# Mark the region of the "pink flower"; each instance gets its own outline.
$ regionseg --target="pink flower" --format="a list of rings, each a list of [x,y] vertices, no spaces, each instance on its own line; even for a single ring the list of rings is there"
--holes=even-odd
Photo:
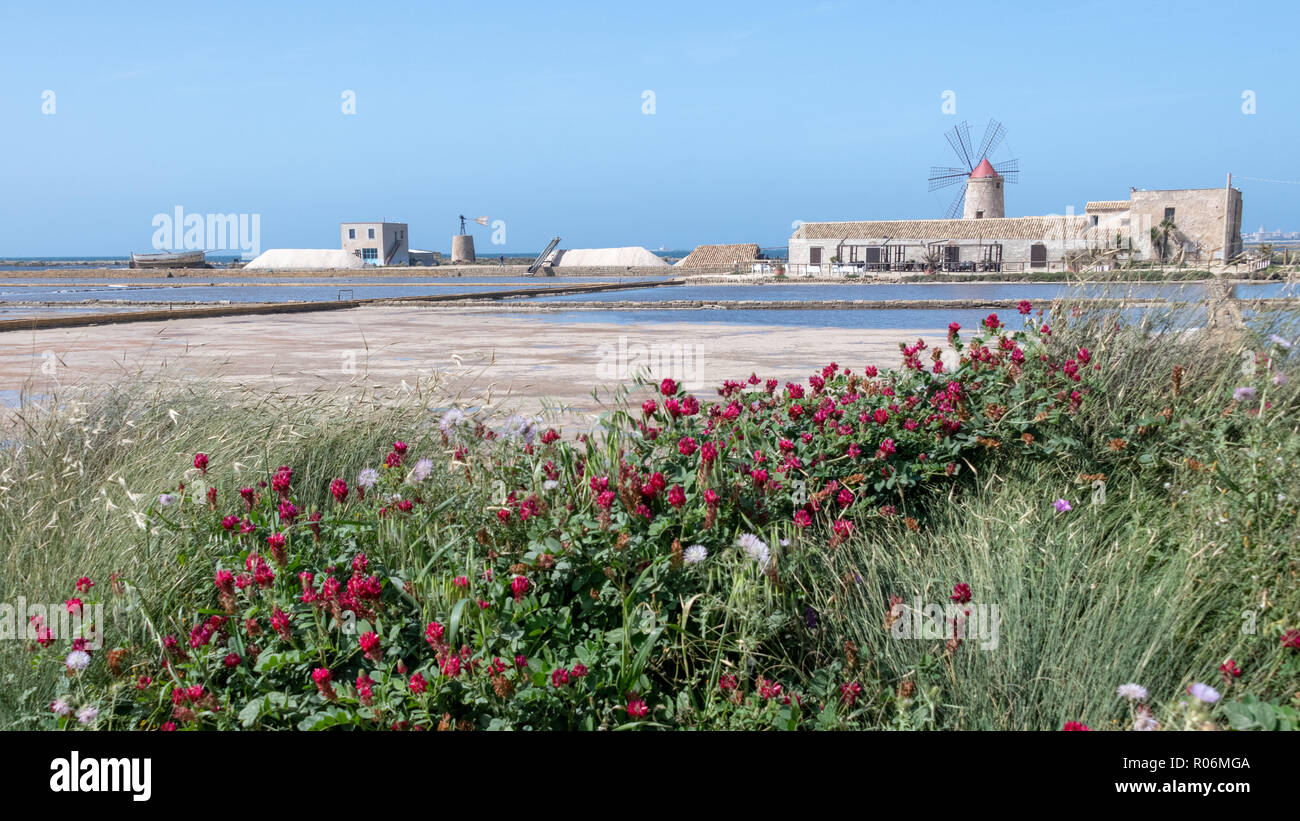
[[[336,478],[331,481],[328,489],[337,503],[342,503],[346,500],[349,490],[346,481],[340,478]]]
[[[680,508],[686,503],[686,496],[684,490],[678,485],[673,485],[669,490],[667,497],[671,506],[675,508]]]
[[[1300,651],[1300,630],[1294,629],[1288,629],[1283,633],[1280,645],[1284,648]]]
[[[272,533],[267,538],[268,547],[277,563],[282,569],[287,563],[287,557],[285,551],[285,535],[282,533]]]
[[[630,717],[638,719],[643,718],[648,715],[649,709],[643,699],[633,698],[628,701],[626,709],[627,713]]]
[[[1018,305],[1018,310],[1020,314],[1025,315],[1029,314],[1032,310],[1032,306],[1030,302],[1025,300],[1021,300]]]
[[[87,577],[84,576],[77,579],[75,587],[78,592],[87,592],[94,586],[94,582]]]
[[[290,617],[286,614],[277,606],[274,609],[270,619],[271,626],[275,630],[282,640],[288,641],[291,637],[290,628]]]
[[[469,588],[469,581],[467,576],[462,575],[455,578],[454,581],[455,586],[462,588]]]
[[[653,399],[646,399],[642,404],[642,409],[644,416],[648,417],[654,415],[657,409],[657,402]]]
[[[687,436],[679,440],[678,445],[679,454],[690,457],[697,449],[697,444],[694,438]]]
[[[991,313],[981,322],[990,330],[997,330],[1002,324],[995,313]]]
[[[1055,510],[1059,513],[1070,512],[1072,509],[1070,502],[1063,498],[1059,498],[1054,504]]]
[[[81,613],[83,606],[82,600],[74,597],[69,599],[65,602],[65,606],[68,613],[74,615]]]
[[[359,645],[366,657],[373,661],[380,661],[382,651],[380,638],[374,631],[368,631],[359,636]]]
[[[578,663],[572,669],[571,673],[574,678],[583,678],[589,673],[589,669],[584,664]]]
[[[328,700],[333,701],[337,699],[337,695],[332,686],[332,675],[331,671],[325,668],[315,668],[312,673],[312,678],[315,685],[322,696]]]
[[[552,685],[557,688],[561,687],[567,684],[569,680],[569,672],[564,668],[559,668],[554,670],[551,676]]]
[[[531,586],[530,582],[526,577],[517,575],[511,580],[511,591],[514,598],[517,602],[522,600],[523,596],[527,594]]]
[[[950,597],[951,601],[961,604],[967,603],[971,601],[972,597],[971,591],[968,584],[964,583],[959,583],[954,586],[953,593]]]
[[[663,396],[672,396],[676,394],[678,389],[677,385],[673,379],[669,378],[664,378],[660,384],[660,391]]]
[[[812,523],[810,516],[806,510],[802,509],[796,511],[793,518],[795,524],[802,528],[810,527]]]
[[[461,671],[461,660],[459,656],[455,655],[449,655],[443,662],[441,666],[441,670],[443,674],[450,678],[457,678]]]
[[[409,684],[409,688],[412,693],[417,695],[422,694],[427,691],[427,681],[421,674],[417,672],[410,677]]]
[[[203,474],[205,474],[210,460],[206,454],[201,452],[195,454],[193,458],[193,466]]]
[[[1063,731],[1089,731],[1092,729],[1085,724],[1075,721],[1067,721],[1062,728]]]

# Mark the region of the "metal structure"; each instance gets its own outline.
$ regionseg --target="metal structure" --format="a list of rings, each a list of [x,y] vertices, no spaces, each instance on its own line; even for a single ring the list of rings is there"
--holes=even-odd
[[[945,212],[945,218],[954,219],[962,216],[967,190],[967,184],[982,162],[1000,146],[1006,134],[1005,126],[995,120],[990,119],[977,149],[971,141],[969,125],[965,120],[945,133],[945,137],[960,164],[959,166],[932,166],[928,180],[928,191],[933,191],[961,184],[961,189]],[[989,161],[993,171],[1007,183],[1018,183],[1019,168],[1017,158],[994,163]]]
[[[528,268],[527,273],[532,274],[536,273],[545,263],[550,254],[558,245],[562,239],[556,235],[548,244],[545,248]]]

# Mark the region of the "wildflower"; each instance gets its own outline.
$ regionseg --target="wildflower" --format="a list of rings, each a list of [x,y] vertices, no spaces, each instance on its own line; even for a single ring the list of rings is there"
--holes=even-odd
[[[1063,498],[1059,498],[1054,504],[1054,507],[1058,513],[1070,512],[1072,509],[1070,502]]]
[[[1241,402],[1253,401],[1256,398],[1257,392],[1255,388],[1247,386],[1243,386],[1235,389],[1233,395],[1234,401]]]
[[[552,685],[557,688],[561,687],[567,684],[569,680],[569,671],[564,668],[559,668],[554,670],[551,676]]]
[[[62,697],[51,702],[50,706],[50,710],[56,714],[62,716],[67,716],[72,712],[71,707]]]
[[[663,396],[673,396],[678,392],[678,387],[675,381],[670,378],[664,378],[660,384],[660,391]]]
[[[76,615],[83,611],[83,603],[81,599],[73,597],[65,601],[65,608],[69,614]]]
[[[89,592],[89,589],[94,586],[94,582],[87,577],[83,577],[78,578],[75,584],[75,587],[78,592]]]
[[[209,458],[205,453],[199,452],[194,455],[193,460],[193,466],[203,474],[205,474],[209,463]]]
[[[79,709],[76,714],[79,723],[83,725],[89,725],[96,719],[99,713],[98,709],[90,704]]]
[[[1067,721],[1062,728],[1063,731],[1089,731],[1092,729],[1085,724],[1075,721]]]
[[[335,478],[330,482],[329,491],[337,503],[342,503],[346,500],[349,490],[346,481],[341,478]]]
[[[648,715],[649,709],[643,699],[633,698],[628,701],[626,709],[627,713],[630,717],[640,719]]]
[[[176,500],[176,496],[172,494],[162,494],[158,496],[157,501],[160,507],[165,508],[172,506]]]
[[[1020,314],[1025,315],[1029,314],[1032,310],[1032,306],[1030,302],[1025,300],[1023,300],[1018,303],[1018,310]]]
[[[366,657],[374,661],[379,661],[382,651],[381,640],[377,633],[370,631],[361,634],[358,639],[359,645]]]
[[[589,674],[589,670],[582,662],[574,665],[571,672],[572,676],[576,678],[582,678]]]
[[[1284,350],[1289,350],[1293,347],[1292,343],[1279,335],[1273,334],[1268,337],[1273,344]]]
[[[702,545],[696,544],[686,549],[684,553],[684,560],[686,564],[697,564],[704,561],[707,557],[708,553],[707,549]]]
[[[746,556],[758,564],[761,569],[766,569],[771,560],[770,549],[758,536],[746,533],[737,537],[737,542]]]
[[[422,458],[417,461],[412,473],[413,478],[417,481],[422,482],[431,474],[433,465],[432,459],[426,458]]]
[[[337,695],[332,686],[332,672],[326,668],[319,667],[314,669],[311,675],[313,681],[320,694],[329,701],[333,701],[337,699]]]
[[[286,541],[284,533],[272,533],[267,538],[268,547],[277,563],[283,568],[287,562],[287,557],[285,551],[285,543]]]
[[[841,696],[843,701],[847,706],[852,707],[863,690],[861,686],[857,681],[855,681],[845,683],[840,686]]]
[[[1282,647],[1300,651],[1300,630],[1294,629],[1289,629],[1282,634],[1281,643]]]
[[[529,581],[525,576],[517,575],[511,580],[511,591],[514,598],[517,602],[522,600],[523,596],[527,594],[531,586]]]
[[[427,691],[427,681],[421,674],[417,672],[410,677],[409,684],[409,688],[412,693],[417,695],[422,694]]]
[[[455,586],[462,588],[469,588],[469,581],[467,576],[462,575],[455,577],[454,582]]]
[[[1219,669],[1224,679],[1225,683],[1230,683],[1232,678],[1239,678],[1243,673],[1232,658],[1228,658],[1224,664],[1220,665]]]
[[[282,465],[277,468],[272,477],[271,484],[272,489],[278,493],[283,497],[287,497],[293,474],[293,470],[287,466]]]
[[[982,322],[983,325],[990,330],[997,330],[1002,324],[995,313],[990,313]]]
[[[793,518],[795,524],[802,528],[806,528],[812,525],[811,517],[805,509],[801,509],[796,511]]]
[[[282,640],[288,641],[291,637],[290,628],[290,617],[286,614],[277,606],[273,610],[270,620],[271,626],[275,630]]]
[[[441,432],[446,433],[462,424],[466,418],[464,412],[456,408],[452,408],[445,412],[440,420],[439,425]]]
[[[535,422],[527,417],[516,415],[511,415],[505,420],[503,432],[506,437],[521,439],[530,446],[535,436]]]
[[[737,676],[725,674],[719,677],[719,688],[725,692],[736,690],[738,686],[738,681]]]
[[[1121,684],[1117,689],[1117,695],[1131,701],[1145,701],[1148,696],[1148,692],[1146,688],[1136,683]]]
[[[450,678],[454,678],[460,676],[460,656],[451,655],[443,659],[441,668],[443,676]]]
[[[972,598],[971,591],[967,583],[959,583],[954,586],[953,593],[950,597],[950,600],[959,604],[964,604],[970,602]]]
[[[379,477],[378,472],[372,468],[365,468],[358,475],[357,482],[358,486],[367,490],[373,487],[377,484]]]
[[[242,659],[237,653],[231,652],[226,655],[223,661],[224,667],[231,668],[239,665]]]
[[[675,509],[680,508],[686,503],[686,496],[684,490],[678,485],[673,485],[669,490],[667,497],[670,504]]]
[[[1189,686],[1187,690],[1193,697],[1204,703],[1210,704],[1218,701],[1221,695],[1213,688],[1202,683],[1197,682]]]

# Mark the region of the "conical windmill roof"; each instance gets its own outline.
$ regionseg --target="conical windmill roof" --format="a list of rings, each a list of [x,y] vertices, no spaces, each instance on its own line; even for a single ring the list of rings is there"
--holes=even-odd
[[[976,167],[970,175],[970,179],[975,179],[999,176],[986,156]]]

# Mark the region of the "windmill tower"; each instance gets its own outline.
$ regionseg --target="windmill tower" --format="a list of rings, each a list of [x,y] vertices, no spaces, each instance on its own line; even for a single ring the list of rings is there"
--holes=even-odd
[[[466,217],[460,214],[460,233],[452,237],[452,246],[451,263],[475,263],[476,259],[473,236],[466,231]],[[484,226],[488,225],[488,216],[474,218],[474,222]]]
[[[1018,160],[1013,159],[994,163],[988,157],[1001,143],[1006,133],[1005,127],[991,118],[977,151],[972,145],[968,124],[964,121],[944,135],[961,165],[954,167],[930,167],[929,192],[959,184],[961,188],[945,213],[945,218],[954,219],[959,216],[964,219],[1001,218],[1005,216],[1004,184],[1018,182]]]

